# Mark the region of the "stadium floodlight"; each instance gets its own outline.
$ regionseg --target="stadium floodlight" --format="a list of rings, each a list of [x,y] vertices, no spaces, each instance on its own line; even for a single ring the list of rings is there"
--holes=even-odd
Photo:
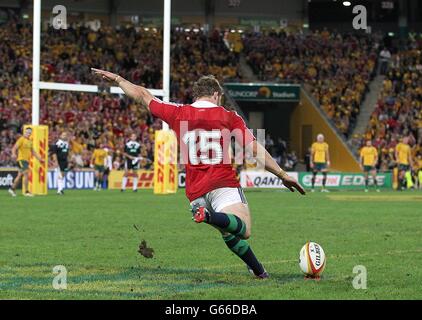
[[[349,1],[343,1],[343,5],[347,7],[350,6],[351,6],[351,2]]]
[[[33,59],[32,82],[32,125],[39,125],[40,109],[40,101],[39,97],[41,89],[46,90],[72,91],[79,92],[85,92],[96,93],[102,90],[99,86],[95,85],[61,83],[51,82],[40,82],[40,54],[41,32],[41,0],[34,0],[33,5]],[[164,102],[169,102],[170,96],[170,47],[171,25],[171,0],[164,0],[163,35],[163,89],[149,89],[152,95],[162,97]],[[124,94],[120,87],[115,87],[111,86],[109,92],[112,94]],[[163,129],[168,130],[168,124],[163,122]]]

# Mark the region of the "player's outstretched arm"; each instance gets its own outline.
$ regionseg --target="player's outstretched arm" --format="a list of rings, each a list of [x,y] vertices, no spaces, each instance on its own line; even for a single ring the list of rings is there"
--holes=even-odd
[[[124,91],[127,96],[133,99],[148,108],[151,101],[154,97],[147,89],[141,86],[136,85],[116,74],[107,71],[94,68],[90,68],[95,74],[100,76],[104,79],[114,82]]]
[[[282,180],[284,185],[291,191],[294,192],[295,189],[303,195],[306,193],[302,186],[293,178],[288,175],[277,163],[269,153],[260,143],[255,140],[250,145],[253,149],[253,153],[256,158],[257,154],[258,156],[257,158],[259,162],[265,161],[264,162],[265,169],[275,175]],[[263,160],[259,155],[265,155]]]

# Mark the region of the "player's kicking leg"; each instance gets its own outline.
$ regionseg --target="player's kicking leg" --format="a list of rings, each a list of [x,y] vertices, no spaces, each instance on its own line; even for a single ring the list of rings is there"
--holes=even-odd
[[[202,201],[192,201],[192,209],[195,222],[199,223],[203,222],[211,225],[220,230],[224,241],[229,249],[244,261],[250,271],[258,278],[269,278],[268,274],[253,252],[249,244],[246,240],[250,237],[251,231],[251,222],[249,208],[245,199],[243,192],[240,188],[221,188],[208,193],[206,196],[211,204],[207,209]]]

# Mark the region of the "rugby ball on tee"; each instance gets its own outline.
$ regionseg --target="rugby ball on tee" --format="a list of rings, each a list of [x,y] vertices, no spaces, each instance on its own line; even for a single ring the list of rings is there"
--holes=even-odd
[[[318,243],[312,242],[307,242],[300,251],[299,260],[299,266],[302,271],[306,276],[315,278],[319,278],[324,270],[326,264],[326,260],[325,253],[322,247]]]

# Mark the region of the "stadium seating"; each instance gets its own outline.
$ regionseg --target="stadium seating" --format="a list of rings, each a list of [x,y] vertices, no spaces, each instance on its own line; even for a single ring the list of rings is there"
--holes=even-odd
[[[375,69],[376,59],[376,50],[372,43],[372,38],[368,36],[362,36],[315,31],[307,34],[298,33],[292,34],[271,32],[267,34],[257,33],[249,33],[245,35],[244,44],[248,62],[261,81],[269,81],[295,83],[303,83],[308,85],[313,96],[320,104],[322,108],[340,131],[347,136],[353,127],[362,102]]]
[[[101,82],[91,74],[89,67],[99,67],[118,73],[132,81],[150,88],[162,88],[162,38],[160,30],[128,27],[121,29],[102,28],[97,33],[81,26],[59,31],[49,28],[42,36],[42,81],[93,84]],[[50,143],[64,130],[69,131],[75,142],[71,148],[78,154],[74,162],[77,167],[89,166],[90,155],[96,143],[102,142],[113,152],[114,164],[122,163],[120,155],[125,139],[134,130],[143,142],[143,156],[153,159],[154,130],[161,128],[161,122],[151,118],[146,110],[125,99],[115,96],[68,92],[41,91],[41,123],[50,125]],[[32,26],[12,13],[10,19],[0,30],[0,67],[3,86],[0,101],[0,166],[15,165],[11,159],[11,146],[16,141],[20,126],[31,121],[31,90]],[[237,58],[227,47],[223,40],[224,34],[216,30],[208,35],[199,30],[187,32],[176,28],[172,33],[171,88],[171,100],[180,103],[191,102],[191,83],[203,74],[213,74],[221,80],[238,80],[237,65]]]
[[[369,83],[375,71],[377,55],[374,39],[369,36],[331,33],[327,31],[289,34],[285,33],[247,33],[242,36],[242,44],[238,34],[234,42],[237,49],[230,50],[230,34],[215,30],[207,34],[200,30],[189,30],[175,28],[172,33],[171,68],[171,101],[185,104],[192,100],[191,83],[203,74],[214,74],[222,81],[241,81],[238,54],[242,49],[249,64],[261,81],[304,83],[340,132],[347,136],[351,132]],[[101,82],[88,70],[91,66],[104,68],[120,74],[130,80],[151,88],[162,88],[162,38],[160,30],[129,27],[118,29],[103,27],[97,33],[81,26],[60,31],[50,28],[42,35],[42,81],[94,84]],[[125,98],[110,95],[52,91],[41,91],[41,123],[49,124],[51,141],[55,140],[61,131],[68,130],[73,138],[74,163],[76,167],[87,167],[94,145],[100,141],[113,151],[113,162],[115,167],[122,167],[123,163],[120,153],[128,133],[135,131],[143,143],[143,156],[153,159],[154,131],[162,126],[160,121],[152,119],[148,112]],[[422,140],[421,79],[422,68],[421,43],[411,42],[407,48],[394,55],[385,80],[383,91],[364,138],[372,138],[382,154],[382,168],[386,169],[393,165],[392,150],[400,137],[404,135],[411,137],[415,158],[420,152]],[[11,148],[23,124],[31,122],[31,108],[32,26],[12,12],[9,20],[0,30],[0,162],[0,166],[14,165],[11,157]],[[282,163],[297,163],[296,155],[283,152],[274,154]],[[361,143],[363,137],[355,137],[357,143]]]
[[[422,41],[409,41],[407,45],[392,56],[392,61],[389,67],[383,84],[383,88],[378,101],[376,108],[371,117],[365,136],[361,138],[361,145],[367,139],[372,139],[375,147],[377,147],[381,155],[380,168],[385,171],[393,168],[394,164],[394,148],[401,138],[405,137],[409,137],[409,142],[412,147],[414,160],[422,155],[422,57],[421,53],[422,47]],[[415,165],[419,162],[415,161]]]

